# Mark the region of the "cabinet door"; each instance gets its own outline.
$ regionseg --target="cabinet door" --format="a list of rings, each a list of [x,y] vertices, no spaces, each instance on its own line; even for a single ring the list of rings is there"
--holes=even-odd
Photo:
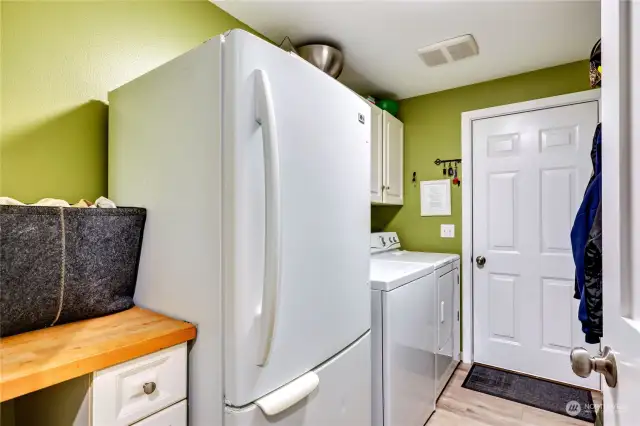
[[[383,111],[379,108],[373,105],[372,104],[371,111],[371,184],[371,203],[383,203],[383,191],[384,187],[383,176]]]
[[[403,123],[386,111],[383,112],[384,140],[384,153],[383,157],[384,171],[384,183],[385,189],[383,195],[383,202],[386,204],[395,204],[399,205],[403,204]]]

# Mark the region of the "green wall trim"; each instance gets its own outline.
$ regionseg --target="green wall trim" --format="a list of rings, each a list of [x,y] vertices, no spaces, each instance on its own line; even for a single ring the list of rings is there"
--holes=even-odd
[[[195,47],[208,39],[233,28],[240,28],[257,33],[207,0],[189,1],[91,1],[83,2],[11,1],[1,0],[0,9],[0,195],[13,197],[25,202],[34,202],[43,197],[55,197],[74,202],[81,198],[94,199],[107,193],[107,92]]]
[[[371,211],[372,230],[398,231],[405,249],[421,251],[461,253],[462,233],[462,187],[452,186],[452,215],[444,217],[420,217],[419,184],[414,186],[411,181],[413,172],[417,172],[417,181],[442,179],[442,168],[432,164],[436,158],[461,158],[461,113],[474,110],[582,91],[589,89],[589,63],[585,60],[463,87],[407,99],[400,101],[399,119],[404,122],[404,205],[400,207],[372,206]],[[455,224],[455,238],[445,239],[440,237],[440,224]]]

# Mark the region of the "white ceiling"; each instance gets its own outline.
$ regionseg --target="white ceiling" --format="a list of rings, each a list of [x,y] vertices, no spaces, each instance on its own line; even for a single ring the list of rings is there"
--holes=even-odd
[[[254,1],[214,1],[217,5],[274,41],[279,43],[287,34],[296,45],[321,40],[332,42],[340,47],[345,55],[345,68],[339,79],[357,92],[389,96],[401,99],[571,62],[588,58],[591,48],[600,35],[600,1],[534,1],[512,0],[508,2],[479,0],[471,1],[346,1],[320,2],[299,0],[295,1]],[[480,56],[433,68],[426,67],[416,53],[417,48],[467,33],[473,34],[479,44]]]

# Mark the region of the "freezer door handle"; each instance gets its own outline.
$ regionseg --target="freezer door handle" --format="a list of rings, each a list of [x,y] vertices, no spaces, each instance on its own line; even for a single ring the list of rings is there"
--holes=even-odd
[[[280,284],[281,266],[281,216],[280,193],[280,172],[276,121],[271,88],[267,74],[264,70],[257,69],[255,72],[256,122],[261,125],[264,148],[265,192],[265,236],[264,259],[264,273],[262,295],[260,337],[257,366],[265,366],[268,361],[274,336],[278,303],[278,293]]]
[[[273,416],[281,413],[294,405],[311,394],[319,386],[319,376],[313,371],[311,371],[267,395],[255,401],[255,403],[263,412],[267,416]]]

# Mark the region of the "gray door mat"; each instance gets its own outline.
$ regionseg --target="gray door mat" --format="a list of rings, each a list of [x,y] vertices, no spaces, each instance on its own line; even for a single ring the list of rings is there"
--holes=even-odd
[[[595,409],[592,396],[590,391],[513,372],[506,371],[491,367],[474,363],[463,383],[462,387],[537,408],[585,421],[592,424],[596,421]]]

